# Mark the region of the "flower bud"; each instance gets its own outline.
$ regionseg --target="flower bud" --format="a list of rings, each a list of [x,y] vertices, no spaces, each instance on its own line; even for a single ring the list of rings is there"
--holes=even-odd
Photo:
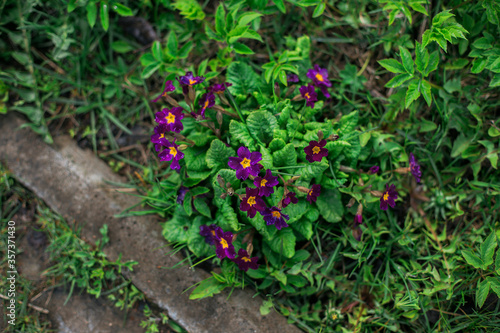
[[[188,95],[190,100],[193,101],[194,101],[195,97],[195,91],[193,87],[191,86],[189,86],[188,91]]]
[[[217,111],[216,115],[216,119],[220,127],[221,125],[222,127],[223,120],[223,116],[221,112],[219,111]]]
[[[179,107],[180,106],[176,100],[174,99],[169,95],[167,95],[166,98],[167,102],[173,106],[175,107]]]
[[[346,206],[347,208],[351,208],[356,202],[356,199],[355,198],[351,198]]]
[[[302,192],[304,193],[308,193],[310,190],[308,188],[301,186],[297,186],[297,189]]]
[[[247,245],[247,248],[246,249],[249,256],[250,257],[253,251],[253,245],[250,241]]]
[[[221,175],[219,175],[221,174],[217,175],[217,181],[220,187],[225,188],[224,184],[225,182],[225,181]],[[227,184],[231,185],[228,183],[227,183]],[[227,187],[229,187],[228,185]]]
[[[335,134],[330,135],[327,139],[329,141],[336,141],[339,137],[339,135]]]
[[[324,135],[323,131],[320,130],[319,129],[317,134],[318,136],[318,141],[319,141],[323,140],[324,136]]]
[[[182,150],[180,151],[187,149],[188,147],[188,145],[184,144],[182,144],[178,146],[178,150]]]

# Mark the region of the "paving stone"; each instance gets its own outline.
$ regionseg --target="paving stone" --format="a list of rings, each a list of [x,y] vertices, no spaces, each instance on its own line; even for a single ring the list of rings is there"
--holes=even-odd
[[[0,117],[0,158],[18,179],[51,207],[67,219],[68,223],[75,222],[83,226],[82,237],[92,242],[99,238],[99,230],[103,224],[108,224],[110,241],[104,250],[111,260],[115,260],[121,252],[123,260],[134,260],[139,262],[133,271],[126,274],[148,299],[167,311],[169,316],[190,332],[281,332],[301,332],[298,328],[287,323],[285,318],[275,312],[264,317],[260,315],[259,308],[262,303],[262,298],[253,296],[253,292],[249,290],[235,290],[227,301],[228,292],[224,292],[211,298],[193,301],[189,300],[189,292],[181,292],[211,275],[200,269],[190,269],[186,267],[175,269],[162,269],[166,267],[172,267],[183,259],[180,254],[170,255],[170,249],[161,235],[161,228],[158,217],[148,216],[114,219],[114,215],[138,202],[137,198],[119,193],[111,185],[106,185],[103,181],[124,182],[121,178],[112,172],[104,162],[94,156],[92,152],[82,150],[68,137],[56,137],[54,146],[48,146],[28,129],[18,129],[22,122],[17,116],[9,115]]]

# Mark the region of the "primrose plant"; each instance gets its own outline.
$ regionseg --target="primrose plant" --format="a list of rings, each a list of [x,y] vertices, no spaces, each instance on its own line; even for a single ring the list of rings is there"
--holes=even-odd
[[[287,285],[284,268],[304,259],[302,250],[296,251],[296,243],[310,240],[321,216],[326,222],[337,223],[344,219],[344,203],[340,193],[350,195],[349,208],[357,201],[358,205],[354,217],[353,239],[361,240],[364,204],[373,210],[373,202],[378,200],[381,211],[395,206],[399,195],[395,184],[385,183],[385,191],[378,191],[371,188],[384,186],[379,166],[371,166],[367,172],[356,168],[361,150],[357,129],[358,115],[356,111],[333,120],[320,111],[331,101],[333,85],[327,70],[318,65],[310,66],[302,57],[296,57],[297,65],[292,62],[285,67],[294,70],[286,75],[286,80],[269,84],[264,75],[260,77],[245,62],[234,62],[228,67],[226,81],[208,84],[207,79],[190,71],[180,76],[166,80],[163,90],[152,102],[164,100],[172,106],[156,113],[155,120],[157,125],[151,138],[160,161],[168,162],[173,171],[162,185],[178,191],[177,202],[172,218],[165,223],[163,234],[171,242],[186,245],[197,256],[212,256],[221,261],[222,274],[213,272],[213,277],[197,286],[191,295],[192,299],[210,296],[230,286],[243,286],[243,278],[239,278],[238,269],[257,279],[269,277],[279,282],[285,290],[293,292]],[[411,173],[419,183],[422,175],[415,157],[410,152],[409,165],[392,171],[401,174]],[[357,190],[351,190],[344,185],[351,177],[350,173],[358,176],[360,185]],[[297,42],[302,52],[308,36]]]

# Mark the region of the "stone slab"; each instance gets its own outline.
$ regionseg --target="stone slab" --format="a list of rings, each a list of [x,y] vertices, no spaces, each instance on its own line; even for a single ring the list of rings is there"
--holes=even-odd
[[[27,128],[19,129],[23,122],[16,116],[10,114],[6,116],[0,116],[0,159],[20,181],[42,199],[53,209],[65,217],[70,224],[75,223],[83,225],[82,237],[93,242],[99,237],[99,228],[108,223],[110,241],[104,250],[113,261],[121,252],[123,260],[134,260],[139,262],[132,272],[127,273],[136,287],[142,291],[148,299],[167,311],[169,316],[191,333],[200,332],[281,332],[301,332],[298,328],[287,323],[284,317],[274,312],[265,317],[260,315],[259,308],[262,303],[262,298],[253,296],[251,290],[235,290],[227,301],[228,293],[224,292],[211,298],[193,301],[189,300],[189,293],[181,292],[211,275],[200,269],[190,269],[186,267],[175,269],[164,269],[160,267],[172,267],[183,259],[180,255],[169,255],[170,250],[162,236],[158,218],[149,216],[114,219],[114,215],[138,202],[137,198],[119,193],[103,181],[124,182],[120,177],[112,173],[108,166],[89,151],[82,150],[68,137],[56,137],[54,146],[48,146]]]

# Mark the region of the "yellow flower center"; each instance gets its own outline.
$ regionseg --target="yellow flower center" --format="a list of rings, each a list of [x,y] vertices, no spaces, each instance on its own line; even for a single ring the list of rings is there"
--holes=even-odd
[[[160,137],[160,139],[165,137],[163,132],[162,134],[161,132],[159,139]]]
[[[309,196],[312,196],[312,192],[314,191],[310,190],[308,193]]]
[[[320,151],[320,147],[316,146],[312,149],[313,153],[314,154],[318,154]]]
[[[215,230],[212,230],[211,232],[214,237],[216,235]]]
[[[251,262],[251,259],[248,257],[242,257],[241,259],[246,262]]]
[[[246,158],[245,157],[241,163],[240,164],[244,167],[242,168],[246,168],[250,167],[250,160]]]
[[[172,157],[176,157],[177,153],[178,153],[176,148],[174,147],[169,147],[170,151],[170,154],[174,156]]]
[[[316,76],[315,76],[318,81],[323,82],[323,80],[324,80],[322,75],[318,73],[317,72]]]
[[[255,205],[256,204],[255,197],[256,196],[250,196],[247,201],[247,203],[251,206]]]
[[[168,115],[164,118],[166,119],[168,124],[174,123],[175,121],[175,117],[172,113],[168,113]]]
[[[304,95],[307,100],[309,100],[311,97],[309,93],[308,92],[304,94],[306,95]]]
[[[267,182],[267,180],[266,179],[262,179],[260,183],[260,186],[263,187],[264,187]]]
[[[272,213],[273,217],[278,218],[282,217],[281,216],[281,213],[278,211],[273,211]]]
[[[221,244],[223,249],[224,249],[228,248],[228,244],[226,240],[225,239],[221,239],[220,241],[220,245]]]
[[[389,196],[390,195],[386,192],[383,196],[383,200],[386,201],[388,200]]]
[[[196,83],[196,80],[189,79],[189,84],[192,85]]]
[[[209,104],[209,100],[207,99],[204,104],[204,108],[207,108]]]

